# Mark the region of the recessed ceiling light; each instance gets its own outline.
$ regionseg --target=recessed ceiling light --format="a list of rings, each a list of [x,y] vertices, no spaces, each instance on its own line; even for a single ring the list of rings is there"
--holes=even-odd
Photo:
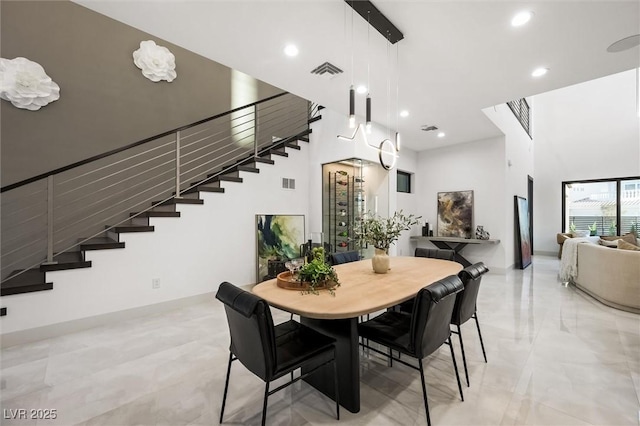
[[[445,136],[445,133],[443,132],[439,132],[437,135],[437,137],[441,138]]]
[[[534,77],[539,77],[545,75],[549,70],[549,68],[540,67],[536,69],[530,74]]]
[[[287,56],[293,57],[297,56],[299,52],[297,47],[295,45],[291,44],[290,44],[285,47],[284,52]]]
[[[401,110],[403,111],[400,111],[399,115],[402,117],[408,117],[409,115],[409,111],[405,110]]]
[[[513,17],[511,21],[511,25],[515,27],[521,26],[527,23],[532,18],[533,14],[533,12],[529,11],[522,11],[517,14]]]
[[[356,90],[358,94],[365,94],[367,91],[367,87],[364,85],[359,85]]]

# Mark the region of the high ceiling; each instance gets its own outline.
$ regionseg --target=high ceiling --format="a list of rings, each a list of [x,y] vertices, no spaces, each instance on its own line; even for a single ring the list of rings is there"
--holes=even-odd
[[[351,84],[367,84],[369,70],[374,121],[384,126],[399,127],[404,145],[418,151],[497,136],[501,132],[481,113],[484,108],[635,68],[640,66],[640,46],[617,53],[607,53],[606,48],[617,40],[640,33],[640,1],[555,1],[466,1],[374,0],[374,4],[405,36],[399,43],[389,46],[385,38],[373,29],[368,33],[368,23],[341,0],[253,1],[136,0],[120,1],[79,0],[78,3],[281,88],[345,114],[348,110],[348,91]],[[343,73],[331,79],[310,74],[311,70],[327,61],[342,69]],[[521,10],[531,10],[535,14],[529,23],[521,27],[511,27],[510,20]],[[287,57],[282,51],[288,43],[296,44],[300,53],[295,57]],[[435,125],[447,134],[439,139],[434,132],[421,131],[422,125]],[[364,115],[365,95],[356,95],[356,114]],[[548,74],[537,79],[530,76],[536,67],[550,68]],[[409,117],[397,119],[397,110],[409,110]]]

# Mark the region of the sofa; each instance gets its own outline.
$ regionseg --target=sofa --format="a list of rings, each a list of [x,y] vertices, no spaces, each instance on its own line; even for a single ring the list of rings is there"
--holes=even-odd
[[[577,245],[577,275],[573,281],[577,287],[606,305],[619,309],[635,313],[640,313],[640,251],[626,250],[604,246],[596,243],[587,242]]]

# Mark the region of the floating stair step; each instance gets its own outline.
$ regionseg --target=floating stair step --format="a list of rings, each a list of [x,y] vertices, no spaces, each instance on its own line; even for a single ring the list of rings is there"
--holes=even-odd
[[[317,109],[318,111],[324,109],[325,109],[325,107],[321,105],[318,105]]]
[[[119,225],[114,227],[106,226],[105,227],[108,231],[116,233],[126,233],[149,232],[154,232],[154,226],[144,225]]]
[[[250,160],[253,162],[267,164],[273,165],[276,162],[273,160],[261,157],[254,157]]]
[[[216,177],[212,178],[212,182],[217,182],[215,181],[224,182],[232,182],[241,183],[243,182],[243,178],[233,176],[221,175]]]
[[[31,269],[24,272],[20,271],[17,271],[0,284],[0,296],[5,296],[39,291],[50,290],[53,288],[53,283],[45,283],[45,273],[40,271],[37,269]],[[18,275],[15,275],[19,272],[23,272]]]
[[[310,124],[314,122],[318,121],[322,119],[322,117],[323,116],[320,115],[316,116],[308,120],[308,124]]]
[[[225,189],[220,187],[203,185],[201,185],[194,188],[192,188],[184,192],[186,194],[190,193],[203,192],[220,193],[224,193]]]
[[[309,143],[310,141],[308,136],[303,136],[298,138],[299,141],[303,141]]]
[[[284,157],[288,157],[288,153],[285,152],[280,150],[274,149],[270,149],[272,150],[267,151],[268,154],[281,156]]]
[[[180,212],[170,211],[155,211],[151,210],[144,212],[140,213],[136,212],[134,213],[130,213],[131,217],[139,218],[162,217],[169,217],[180,218]]]
[[[232,171],[239,171],[253,173],[258,173],[261,171],[258,168],[244,165],[239,165],[233,167]]]
[[[7,314],[7,308],[5,307],[1,308],[0,309],[0,316],[6,316]]]
[[[80,249],[85,251],[90,250],[115,249],[125,248],[125,243],[117,241],[107,237],[97,237],[88,240],[80,245]]]
[[[92,262],[84,260],[84,258],[81,252],[77,252],[67,252],[55,255],[54,256],[54,260],[58,263],[52,264],[46,264],[40,265],[40,271],[44,272],[74,269],[87,268],[92,267]]]
[[[204,200],[200,199],[190,198],[172,198],[172,199],[164,201],[155,201],[151,204],[156,205],[165,206],[169,205],[182,204],[204,204]]]
[[[285,145],[286,147],[298,150],[302,149],[301,148],[296,142],[287,142]]]

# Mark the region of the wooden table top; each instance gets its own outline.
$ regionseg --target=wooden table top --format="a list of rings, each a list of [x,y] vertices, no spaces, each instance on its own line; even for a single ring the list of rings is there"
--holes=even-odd
[[[277,280],[273,279],[253,286],[252,292],[265,300],[273,306],[305,317],[319,319],[340,319],[353,318],[394,306],[415,296],[420,289],[436,281],[451,275],[456,275],[463,267],[458,263],[444,260],[416,257],[390,257],[390,271],[386,274],[375,274],[372,269],[371,259],[363,260],[334,266],[341,284],[335,291],[335,297],[325,290],[321,290],[319,295],[307,294],[303,295],[300,291],[283,289],[277,286]]]

